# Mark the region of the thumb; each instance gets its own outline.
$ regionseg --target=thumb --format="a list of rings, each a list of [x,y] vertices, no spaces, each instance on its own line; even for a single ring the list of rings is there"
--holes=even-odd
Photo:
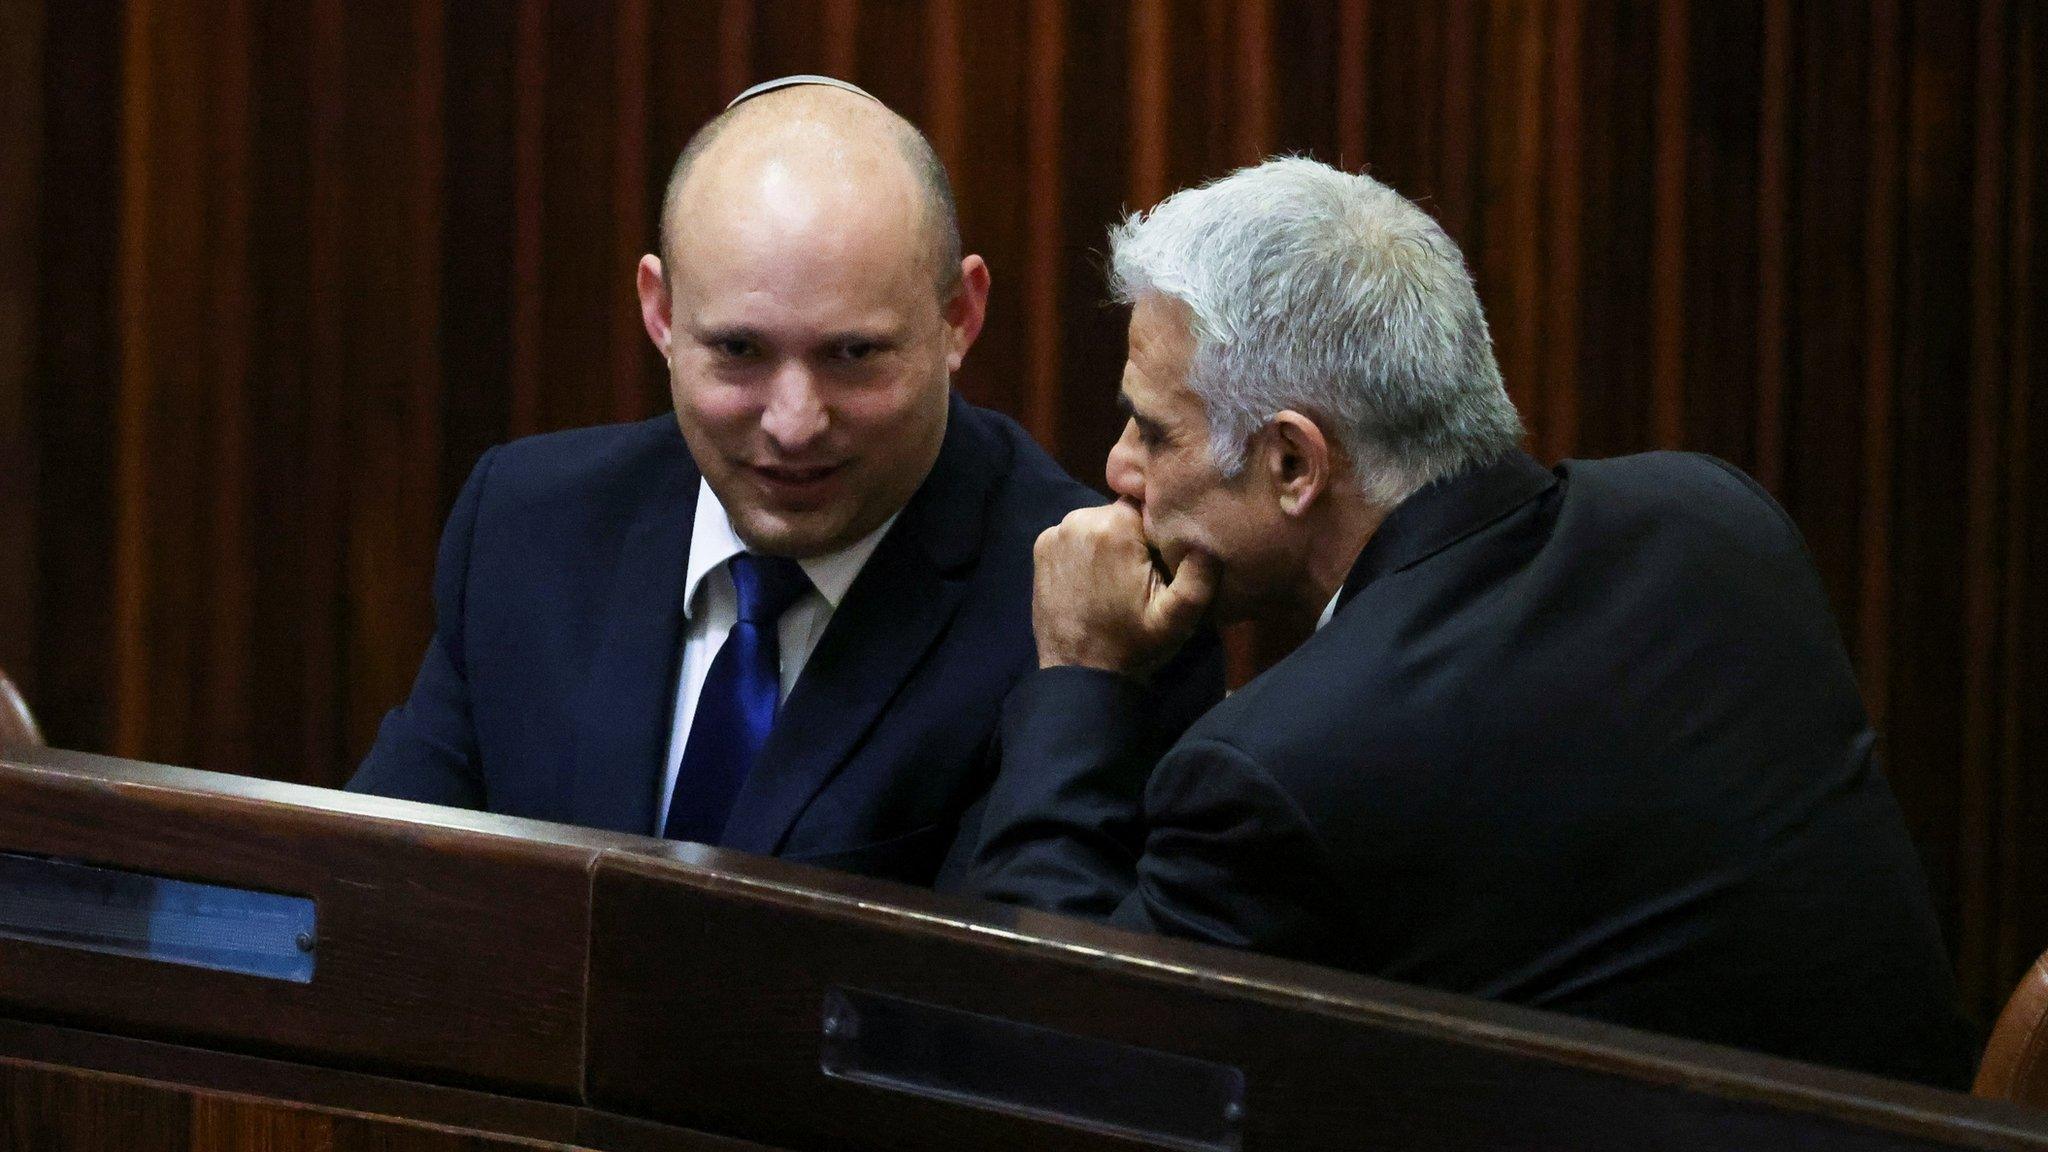
[[[1185,555],[1169,583],[1165,584],[1153,599],[1152,609],[1155,623],[1170,631],[1191,631],[1214,597],[1221,574],[1221,563],[1207,552],[1191,551]]]

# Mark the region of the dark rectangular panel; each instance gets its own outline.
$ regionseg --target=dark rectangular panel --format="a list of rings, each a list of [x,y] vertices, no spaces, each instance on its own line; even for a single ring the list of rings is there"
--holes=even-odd
[[[304,897],[184,881],[129,870],[100,868],[64,861],[0,852],[0,937],[302,983],[313,980],[318,919],[312,901]]]
[[[1242,1145],[1238,1124],[1243,1115],[1244,1075],[1234,1066],[1123,1044],[857,989],[829,988],[823,1006],[821,1068],[828,1076],[909,1095],[947,1101],[1198,1152],[1236,1152]]]

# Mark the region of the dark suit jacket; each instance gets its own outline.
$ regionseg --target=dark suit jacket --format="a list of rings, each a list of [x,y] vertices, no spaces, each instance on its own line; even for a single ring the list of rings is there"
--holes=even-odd
[[[1554,475],[1522,454],[1428,488],[1398,507],[1358,557],[1333,620],[1291,655],[1200,719],[1157,759],[1144,688],[1112,675],[1068,668],[1032,673],[1007,702],[1003,774],[990,798],[977,883],[992,897],[1104,916],[1121,925],[1294,956],[1370,974],[1806,1059],[1962,1087],[1974,1057],[1915,851],[1872,754],[1875,739],[1821,588],[1796,528],[1762,490],[1734,469],[1705,457],[1669,453],[1562,465]],[[1142,839],[1107,825],[1142,803]]]
[[[671,415],[636,424],[576,430],[526,439],[487,451],[461,493],[443,536],[436,580],[437,626],[409,700],[387,716],[351,790],[650,835],[667,751],[685,621],[681,596],[700,474]],[[722,844],[914,883],[931,884],[994,771],[990,746],[1005,690],[1036,662],[1029,612],[1032,546],[1040,530],[1099,497],[1067,476],[1011,421],[953,397],[939,459],[844,597],[786,702],[760,760],[737,799]],[[1177,680],[1195,713],[1220,694],[1221,662],[1214,647]]]

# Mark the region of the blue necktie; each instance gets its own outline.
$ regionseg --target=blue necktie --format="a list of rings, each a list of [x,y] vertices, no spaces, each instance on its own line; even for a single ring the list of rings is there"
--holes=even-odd
[[[738,596],[738,618],[713,660],[701,690],[671,799],[664,836],[713,845],[719,843],[732,807],[774,724],[780,697],[778,621],[812,586],[799,564],[791,559],[740,553],[727,562]]]

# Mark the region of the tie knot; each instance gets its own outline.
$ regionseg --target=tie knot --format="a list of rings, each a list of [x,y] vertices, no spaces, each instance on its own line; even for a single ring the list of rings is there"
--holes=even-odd
[[[738,617],[740,621],[756,624],[774,624],[802,596],[813,587],[798,562],[791,559],[743,552],[731,558],[729,567],[738,596]]]

